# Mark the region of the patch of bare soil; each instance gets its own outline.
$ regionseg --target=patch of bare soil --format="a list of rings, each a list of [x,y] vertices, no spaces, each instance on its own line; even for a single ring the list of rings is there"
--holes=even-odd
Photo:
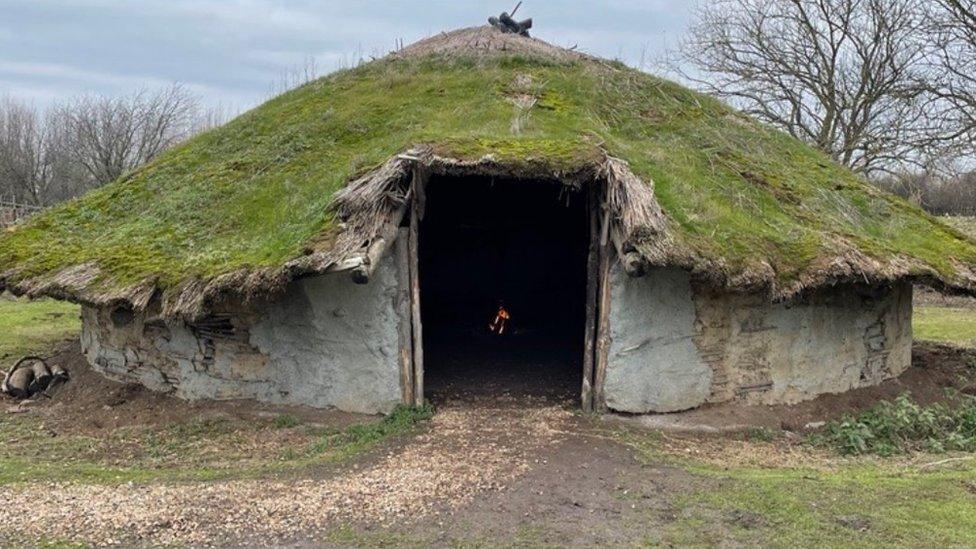
[[[265,421],[283,415],[288,415],[305,424],[342,428],[357,423],[375,420],[373,416],[299,406],[272,405],[249,400],[211,401],[190,402],[145,389],[142,385],[121,383],[110,380],[92,369],[80,351],[80,345],[76,339],[66,343],[45,359],[51,364],[58,364],[70,373],[70,381],[51,392],[50,397],[35,397],[32,401],[25,403],[0,395],[0,403],[6,411],[19,409],[35,415],[53,430],[95,436],[125,427],[142,426],[171,426],[195,421],[220,419],[235,423],[245,424],[257,420]]]
[[[677,519],[676,499],[701,484],[701,480],[681,469],[663,464],[645,465],[637,461],[632,450],[581,422],[574,422],[572,436],[564,437],[535,456],[531,469],[510,485],[500,490],[487,493],[466,506],[446,510],[436,519],[412,524],[394,531],[415,539],[426,539],[431,545],[448,547],[483,539],[490,545],[533,546],[628,546]]]

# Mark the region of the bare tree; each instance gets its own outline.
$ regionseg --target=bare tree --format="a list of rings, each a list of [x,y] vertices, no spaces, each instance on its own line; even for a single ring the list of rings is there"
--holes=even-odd
[[[947,177],[945,174],[919,173],[882,177],[874,181],[878,186],[903,197],[936,215],[971,216],[976,215],[976,172],[971,171]]]
[[[943,128],[933,127],[927,115],[931,100],[925,90],[928,43],[925,33],[925,15],[918,0],[713,0],[698,7],[697,19],[680,49],[679,66],[693,67],[693,71],[681,70],[683,76],[695,82],[706,91],[729,100],[739,108],[818,147],[839,162],[866,175],[924,162],[926,148],[937,140]]]
[[[166,149],[190,136],[220,125],[229,118],[230,111],[223,108],[200,109],[196,98],[178,84],[158,91],[143,91],[120,98],[89,96],[76,99],[40,112],[25,103],[8,98],[0,100],[0,198],[22,203],[44,206],[68,199],[116,179],[125,173],[151,160]]]
[[[195,128],[198,100],[179,84],[154,92],[142,91],[123,98],[85,97],[62,106],[58,110],[66,125],[67,144],[66,149],[74,162],[83,167],[95,185],[105,184],[116,179],[125,173],[151,160],[166,149],[192,134]]]
[[[55,152],[52,148],[48,130],[42,118],[34,108],[24,103],[9,98],[0,99],[0,195],[17,202],[25,202],[39,206],[43,204],[46,194],[53,184],[55,171]]]
[[[49,161],[51,166],[51,181],[43,198],[43,205],[47,206],[76,197],[98,186],[98,184],[84,167],[75,160],[76,156],[71,149],[75,140],[71,134],[71,124],[63,115],[61,108],[50,108],[45,111],[43,118],[45,129],[45,138]]]
[[[934,90],[940,101],[941,120],[956,131],[952,134],[970,155],[976,152],[976,85],[976,0],[936,0],[931,3],[928,20],[930,32],[934,46],[934,57],[938,70]]]

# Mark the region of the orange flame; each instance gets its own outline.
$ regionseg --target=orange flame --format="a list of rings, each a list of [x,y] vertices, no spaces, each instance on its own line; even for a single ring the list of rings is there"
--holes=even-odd
[[[510,313],[501,304],[494,318],[489,324],[489,331],[494,334],[499,335],[504,334],[508,321],[510,318]]]

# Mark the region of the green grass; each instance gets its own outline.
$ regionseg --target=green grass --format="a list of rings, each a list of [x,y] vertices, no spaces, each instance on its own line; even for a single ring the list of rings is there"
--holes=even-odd
[[[958,307],[924,306],[916,306],[913,315],[913,328],[915,340],[931,341],[969,347],[976,345],[976,309]]]
[[[827,471],[810,469],[799,463],[795,466],[752,467],[708,465],[689,458],[676,458],[660,453],[653,438],[628,433],[623,440],[635,448],[642,462],[659,467],[665,461],[694,475],[687,492],[676,497],[673,510],[676,520],[642,542],[651,546],[713,546],[717,545],[779,547],[966,547],[976,545],[976,507],[973,502],[976,485],[976,461],[962,461],[948,467],[921,469],[916,465],[898,465],[872,461],[839,462]],[[740,525],[733,519],[738,513],[755,517],[751,525]]]
[[[274,423],[275,427],[280,428],[289,428],[297,426],[301,423],[299,419],[294,416],[287,414],[283,414],[278,416],[274,419]]]
[[[968,216],[941,216],[939,219],[974,240],[976,240],[976,217]]]
[[[53,344],[62,339],[76,334],[80,328],[79,307],[70,303],[46,299],[33,301],[13,298],[0,293],[0,358],[4,363],[0,370],[9,365],[5,363],[12,359],[17,359],[28,354],[42,354],[50,349]]]
[[[944,473],[891,472],[879,467],[849,467],[835,473],[813,473],[799,469],[744,469],[700,471],[716,483],[714,487],[683,499],[682,506],[697,507],[697,512],[674,525],[664,538],[677,545],[692,543],[759,544],[776,547],[883,547],[887,546],[920,547],[973,546],[976,542],[976,512],[968,484],[976,473],[974,469]],[[755,528],[732,527],[714,538],[707,522],[711,509],[720,516],[744,510],[762,517],[762,526]],[[706,518],[704,522],[696,521],[694,515]]]
[[[433,415],[433,409],[426,405],[422,408],[400,407],[384,418],[340,429],[309,427],[299,436],[281,443],[273,439],[263,444],[254,443],[262,430],[275,431],[285,428],[274,420],[243,425],[221,420],[203,420],[175,424],[168,427],[126,427],[98,437],[64,432],[53,438],[29,416],[0,416],[0,485],[18,482],[43,481],[62,481],[101,484],[202,481],[254,478],[295,474],[353,458],[393,438],[410,434]]]
[[[413,425],[433,418],[434,410],[432,406],[428,404],[421,407],[398,406],[389,416],[378,422],[356,425],[340,431],[336,431],[324,434],[311,448],[314,453],[323,453],[340,449],[344,452],[354,453],[396,434],[408,431]]]
[[[904,201],[879,192],[811,148],[732,111],[720,102],[620,65],[513,58],[486,60],[429,58],[410,60],[382,60],[335,74],[282,95],[227,124],[165,154],[150,165],[80,199],[55,208],[0,236],[0,260],[12,283],[49,276],[69,266],[92,262],[101,272],[86,291],[115,290],[149,279],[168,289],[187,277],[210,278],[242,269],[271,270],[304,253],[329,249],[338,226],[327,210],[335,192],[351,178],[414,144],[433,144],[439,153],[467,159],[491,154],[504,161],[544,166],[557,172],[572,170],[605,151],[627,160],[636,173],[655,186],[656,196],[673,222],[676,243],[698,257],[722,261],[729,274],[745,268],[773,269],[782,282],[793,281],[818,262],[835,256],[844,242],[875,258],[908,257],[949,278],[956,274],[954,262],[976,265],[976,245]],[[520,134],[511,134],[512,93],[537,95],[540,99]]]

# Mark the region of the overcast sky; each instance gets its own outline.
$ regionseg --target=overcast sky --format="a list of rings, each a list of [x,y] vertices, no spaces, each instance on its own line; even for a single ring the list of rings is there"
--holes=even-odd
[[[210,104],[237,111],[254,105],[269,97],[273,84],[312,55],[323,73],[352,63],[357,57],[382,54],[392,49],[398,37],[408,43],[444,30],[481,24],[490,15],[513,8],[514,0],[495,2],[464,0],[417,1],[411,0],[0,0],[0,94],[28,100],[40,107],[82,93],[118,94],[180,81]],[[535,18],[535,37],[637,65],[643,54],[653,58],[679,37],[688,23],[693,0],[627,0],[579,1],[525,0],[517,16]]]

